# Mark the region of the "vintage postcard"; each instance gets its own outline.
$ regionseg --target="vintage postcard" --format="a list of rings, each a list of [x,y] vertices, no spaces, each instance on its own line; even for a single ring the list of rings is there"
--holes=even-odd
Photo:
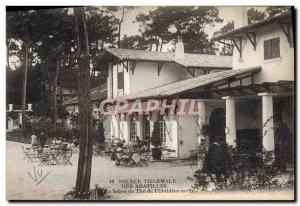
[[[6,79],[6,200],[99,200],[103,201],[130,200],[184,200],[188,201],[219,200],[282,200],[291,201],[295,199],[295,130],[294,126],[295,96],[295,27],[295,8],[288,6],[231,6],[188,6],[98,6],[74,7],[6,7],[6,42],[7,54]]]

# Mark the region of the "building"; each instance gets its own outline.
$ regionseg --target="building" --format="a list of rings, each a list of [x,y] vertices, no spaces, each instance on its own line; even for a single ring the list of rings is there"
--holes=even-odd
[[[221,112],[225,112],[226,122],[225,126],[226,140],[230,145],[237,146],[238,151],[245,152],[257,150],[261,144],[263,150],[275,153],[275,159],[289,164],[293,164],[294,140],[294,72],[295,68],[294,61],[294,47],[292,13],[285,13],[247,26],[247,12],[245,8],[241,9],[237,7],[237,13],[240,21],[235,24],[235,29],[227,33],[213,38],[212,40],[224,43],[231,41],[234,46],[233,55],[233,71],[246,70],[250,68],[259,68],[256,74],[252,76],[251,81],[247,82],[243,80],[232,82],[225,87],[212,90],[197,96],[218,98],[222,98],[225,102],[225,106]]]
[[[6,108],[6,132],[10,132],[17,129],[21,128],[22,122],[22,105],[18,105],[8,104],[8,108]],[[32,112],[32,104],[27,104],[27,108],[26,112]]]
[[[108,85],[104,84],[91,89],[92,114],[94,119],[99,120],[103,120],[103,124],[105,132],[105,136],[106,140],[111,138],[110,133],[110,117],[108,116],[101,115],[100,108],[100,106],[101,102],[107,98],[107,86]],[[63,102],[62,104],[66,109],[70,115],[77,115],[79,112],[78,97],[75,97]],[[71,120],[69,117],[66,121],[66,124],[67,128],[72,128],[74,125],[71,124]]]
[[[59,104],[63,104],[62,103],[67,101],[68,100],[73,98],[77,96],[76,92],[77,93],[75,90],[67,89],[59,87],[57,87],[57,100]]]
[[[292,19],[291,13],[282,14],[247,26],[247,12],[245,8],[236,8],[237,19],[234,30],[211,39],[234,47],[232,57],[192,54],[186,54],[180,41],[176,44],[176,53],[166,53],[120,49],[107,49],[99,60],[108,67],[108,98],[115,100],[120,99],[132,101],[136,100],[159,99],[178,99],[197,100],[196,109],[197,115],[171,115],[156,117],[146,114],[126,115],[126,110],[121,111],[116,115],[112,115],[111,134],[115,137],[131,141],[138,137],[148,140],[153,129],[153,121],[160,120],[160,132],[164,147],[175,152],[170,155],[181,158],[191,155],[189,151],[195,149],[203,138],[208,145],[214,142],[226,142],[240,154],[249,154],[264,150],[272,153],[276,160],[292,164],[294,147],[294,55]]]
[[[115,48],[107,48],[100,58],[100,61],[108,70],[107,90],[108,98],[116,101],[121,99],[130,101],[132,105],[135,100],[143,101],[150,98],[159,99],[176,96],[178,93],[175,88],[177,85],[181,89],[188,90],[192,85],[185,85],[187,82],[194,81],[194,84],[203,84],[196,79],[209,74],[214,75],[220,72],[225,72],[232,69],[232,61],[231,57],[223,56],[184,53],[183,43],[179,37],[176,47],[175,53],[169,52],[156,52],[139,50]],[[197,148],[198,131],[197,114],[191,115],[184,114],[164,115],[154,115],[154,113],[139,113],[129,114],[127,109],[116,112],[118,113],[111,116],[111,132],[112,138],[117,138],[125,140],[127,142],[135,141],[137,136],[143,140],[149,141],[155,121],[159,121],[160,127],[160,134],[162,141],[163,148],[170,152],[170,156],[183,158],[190,156],[192,150]],[[166,95],[162,92],[171,93]]]

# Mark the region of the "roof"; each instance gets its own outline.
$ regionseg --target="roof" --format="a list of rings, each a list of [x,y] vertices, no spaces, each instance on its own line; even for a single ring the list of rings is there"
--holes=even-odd
[[[102,100],[106,99],[107,97],[107,84],[105,83],[90,90],[91,94],[91,101]],[[69,105],[78,104],[78,97],[74,97],[74,98],[68,100],[64,102],[63,101],[63,105]]]
[[[219,35],[212,38],[211,40],[214,41],[218,41],[223,39],[230,38],[235,35],[248,31],[252,30],[257,29],[266,25],[269,25],[273,23],[282,22],[291,22],[292,18],[292,16],[291,12],[289,12],[279,15],[251,24],[241,27],[237,29],[232,30],[224,34]]]
[[[151,98],[155,98],[168,97],[174,95],[175,95],[198,88],[210,85],[211,84],[222,81],[223,80],[232,78],[239,75],[243,75],[247,73],[255,73],[260,72],[261,68],[259,67],[255,67],[251,68],[234,70],[229,70],[207,74],[188,79],[182,80],[177,82],[166,84],[165,85],[149,89],[143,91],[128,95],[122,97],[122,99],[129,100],[140,99]]]
[[[228,69],[232,69],[232,57],[228,56],[202,54],[185,53],[185,58],[177,59],[175,57],[175,52],[158,52],[142,50],[133,49],[113,48],[107,48],[100,58],[100,61],[104,61],[112,57],[117,58],[123,61],[143,61],[156,62],[171,63],[175,63],[180,65],[184,67],[198,67],[209,68]]]

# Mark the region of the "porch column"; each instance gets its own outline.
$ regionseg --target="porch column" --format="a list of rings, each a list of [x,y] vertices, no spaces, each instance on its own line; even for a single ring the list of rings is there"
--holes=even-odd
[[[22,113],[18,113],[19,126],[20,125],[22,125]],[[15,119],[15,121],[16,121],[16,120]]]
[[[199,102],[198,100],[198,147],[199,145],[200,147],[202,139],[203,141],[204,139],[206,143],[208,143],[208,139],[205,139],[205,137],[202,133],[202,129],[206,122],[205,119],[205,113],[206,109],[205,106],[205,102],[204,100],[200,100]],[[198,154],[198,169],[202,169],[203,168],[204,154]]]
[[[262,96],[262,118],[263,142],[263,146],[266,151],[274,151],[275,149],[274,129],[273,126],[273,95],[275,94],[269,93],[259,93],[258,96]]]
[[[203,126],[204,124],[205,126],[205,101],[201,100],[198,103],[198,126],[199,130],[198,141],[198,146],[201,142],[202,141],[200,140],[205,138],[201,131]]]
[[[235,105],[234,98],[229,96],[226,96],[221,98],[226,100],[226,126],[225,131],[226,137],[226,141],[228,144],[228,145],[233,147],[234,149],[236,146],[236,128],[235,109]]]

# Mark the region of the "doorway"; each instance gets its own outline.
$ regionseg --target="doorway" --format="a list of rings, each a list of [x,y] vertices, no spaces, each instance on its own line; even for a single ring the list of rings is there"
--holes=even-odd
[[[215,142],[219,143],[224,142],[226,141],[225,128],[226,124],[225,115],[225,110],[222,108],[218,108],[214,110],[213,111],[210,116],[209,121],[209,144],[211,144]]]

